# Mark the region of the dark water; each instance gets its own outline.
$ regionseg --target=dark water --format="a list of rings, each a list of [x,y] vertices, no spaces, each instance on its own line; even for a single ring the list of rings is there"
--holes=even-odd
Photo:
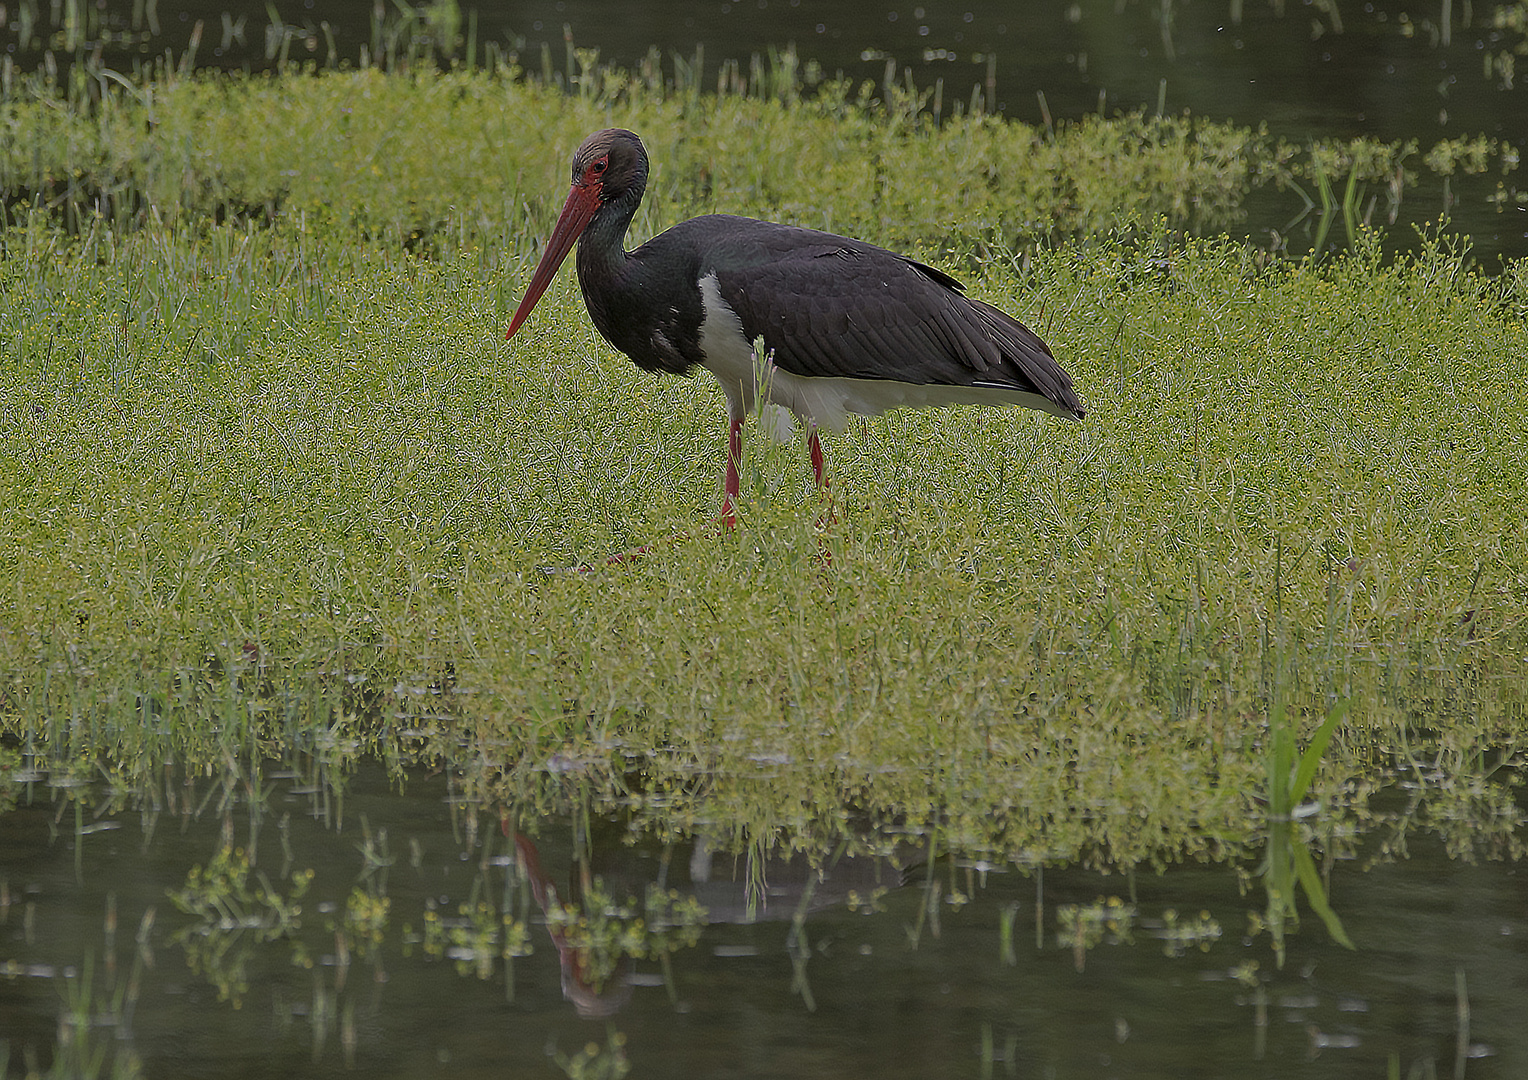
[[[1037,95],[1043,92],[1053,118],[1070,118],[1098,109],[1102,94],[1106,109],[1156,108],[1164,79],[1167,109],[1254,125],[1266,121],[1274,132],[1294,137],[1366,135],[1388,139],[1482,133],[1521,139],[1528,108],[1516,93],[1482,77],[1482,54],[1502,36],[1484,23],[1488,5],[1481,4],[1471,27],[1457,26],[1451,46],[1434,45],[1429,31],[1403,36],[1401,13],[1418,22],[1425,17],[1413,4],[1352,4],[1340,34],[1309,4],[1291,3],[1283,17],[1267,2],[1246,3],[1239,23],[1233,22],[1230,3],[1178,5],[1165,37],[1158,4],[1105,2],[1024,4],[981,2],[905,4],[752,0],[738,2],[613,4],[590,0],[556,0],[521,4],[504,30],[524,37],[531,50],[545,40],[560,48],[564,25],[581,45],[599,46],[602,59],[631,65],[650,43],[686,52],[690,42],[704,42],[710,56],[745,57],[765,43],[794,43],[800,55],[857,78],[882,79],[887,58],[910,72],[919,87],[941,78],[955,97],[986,81],[988,57],[995,58],[996,105],[1003,113],[1035,124],[1044,120]]]
[[[987,83],[990,63],[998,110],[1034,124],[1043,120],[1038,93],[1056,120],[1099,110],[1157,108],[1166,80],[1165,108],[1254,125],[1266,121],[1275,133],[1296,137],[1438,138],[1482,134],[1516,140],[1528,135],[1528,103],[1500,72],[1485,74],[1489,57],[1522,44],[1523,32],[1492,25],[1497,3],[1342,3],[1337,18],[1308,0],[1158,4],[1119,0],[1017,4],[1002,2],[867,4],[852,0],[644,0],[525,0],[509,6],[462,4],[453,52],[463,56],[471,33],[479,60],[490,42],[534,68],[545,44],[561,69],[567,34],[578,47],[598,49],[600,61],[633,68],[651,47],[689,59],[700,45],[710,65],[789,45],[825,72],[881,82],[888,59],[923,88],[942,78],[952,101]],[[374,17],[396,22],[401,6],[364,0],[306,0],[268,5],[241,0],[165,0],[157,4],[99,3],[100,23],[120,33],[149,28],[149,6],[159,33],[104,47],[125,57],[183,50],[196,21],[205,26],[198,58],[202,64],[263,67],[271,13],[302,32],[289,55],[327,57],[331,35],[339,56],[354,63],[373,38]],[[19,6],[11,6],[6,52],[22,58],[33,52],[15,38]],[[1440,20],[1444,7],[1452,10],[1446,45]],[[1162,7],[1172,16],[1164,31]]]
[[[1054,867],[1041,872],[926,859],[925,838],[906,838],[883,859],[806,853],[789,860],[748,858],[626,835],[620,821],[516,820],[501,832],[499,816],[452,808],[443,779],[416,779],[401,797],[374,770],[362,770],[342,797],[276,777],[260,812],[235,799],[220,810],[212,786],[192,784],[154,813],[96,817],[40,786],[0,830],[0,1043],[16,1076],[26,1063],[72,1076],[140,1064],[149,1077],[600,1075],[622,1059],[636,1076],[739,1077],[1206,1077],[1525,1076],[1528,1068],[1528,877],[1515,865],[1452,862],[1420,836],[1405,863],[1334,867],[1331,893],[1358,951],[1338,948],[1313,917],[1289,938],[1288,960],[1278,969],[1268,935],[1249,932],[1260,889],[1230,867],[1184,867],[1127,877]],[[667,887],[669,927],[646,919],[646,957],[617,964],[600,984],[579,974],[580,952],[549,932],[546,907],[565,897],[583,911],[637,910],[653,882]],[[184,914],[170,898],[228,842],[255,854],[248,889],[287,897],[299,872],[312,869],[312,884],[282,927],[259,939],[271,905],[223,898],[213,917]],[[354,895],[387,900],[373,952],[343,915]],[[1083,910],[1111,911],[1118,920],[1083,951],[1070,938]],[[525,929],[530,950],[507,967],[502,957],[505,915]],[[693,896],[706,911],[680,909]]]

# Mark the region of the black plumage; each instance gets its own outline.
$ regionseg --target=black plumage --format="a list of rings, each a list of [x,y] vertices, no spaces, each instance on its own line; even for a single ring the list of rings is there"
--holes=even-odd
[[[573,155],[572,189],[509,330],[515,334],[575,241],[580,285],[592,320],[603,337],[645,369],[681,374],[703,365],[716,375],[727,395],[733,434],[729,448],[728,496],[735,499],[740,420],[759,393],[750,359],[753,341],[762,337],[779,374],[768,386],[769,401],[790,409],[812,426],[813,459],[822,480],[815,425],[841,426],[846,412],[877,413],[899,406],[976,402],[1023,405],[1077,420],[1085,414],[1071,381],[1039,336],[996,307],[966,296],[960,283],[933,267],[870,244],[814,230],[728,215],[709,215],[682,222],[627,253],[624,237],[645,190],[650,164],[639,137],[621,128],[591,134]]]

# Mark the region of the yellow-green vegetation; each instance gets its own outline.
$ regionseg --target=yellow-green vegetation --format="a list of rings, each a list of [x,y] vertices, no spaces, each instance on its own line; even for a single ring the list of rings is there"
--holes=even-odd
[[[591,129],[623,125],[640,131],[658,168],[634,230],[646,236],[688,216],[719,210],[807,224],[923,252],[984,262],[1041,243],[1093,236],[1164,216],[1177,228],[1213,233],[1239,224],[1249,195],[1278,200],[1294,220],[1324,209],[1330,228],[1340,207],[1346,227],[1392,222],[1419,178],[1496,177],[1498,210],[1519,196],[1521,147],[1478,135],[1420,145],[1417,141],[1292,144],[1236,125],[1183,116],[1094,116],[1043,130],[964,108],[935,125],[926,92],[834,81],[803,85],[794,64],[777,63],[744,94],[710,95],[604,69],[586,71],[572,97],[544,82],[467,73],[390,76],[374,69],[313,77],[163,76],[137,83],[81,65],[63,88],[34,75],[0,97],[0,188],[13,212],[35,203],[81,232],[98,216],[117,228],[236,219],[317,231],[330,240],[358,235],[435,254],[466,246],[497,258],[523,259],[561,202],[569,153]]]
[[[1184,120],[1093,120],[1048,134],[969,113],[941,125],[840,88],[804,98],[648,94],[634,81],[568,97],[505,77],[356,74],[109,84],[100,98],[7,100],[0,115],[0,178],[10,195],[0,245],[0,727],[31,768],[110,783],[112,805],[131,804],[171,762],[191,771],[280,758],[343,775],[359,754],[448,764],[468,798],[545,808],[573,791],[662,832],[695,827],[758,845],[818,843],[875,822],[938,831],[940,850],[1119,865],[1238,856],[1261,843],[1272,750],[1276,717],[1305,739],[1342,701],[1348,710],[1306,787],[1324,810],[1300,825],[1338,855],[1375,829],[1383,852],[1402,852],[1411,829],[1436,829],[1459,855],[1518,855],[1528,620],[1527,263],[1480,274],[1461,239],[1433,229],[1393,256],[1357,224],[1348,254],[1291,262],[1214,235],[1282,158],[1256,133]],[[714,385],[646,376],[596,338],[568,273],[512,345],[502,330],[565,189],[565,155],[589,129],[615,123],[643,132],[657,168],[638,234],[712,208],[782,218],[920,252],[1040,330],[1075,377],[1090,412],[1083,424],[980,408],[888,416],[827,439],[834,497],[828,510],[808,490],[801,450],[750,436],[739,528],[717,534],[723,418]],[[1400,778],[1413,796],[1403,809],[1370,801]],[[644,543],[646,557],[607,567],[602,558]]]
[[[615,125],[639,128],[660,169],[636,228],[652,232],[696,213],[721,208],[866,235],[900,246],[1028,241],[1092,232],[1156,212],[1189,224],[1218,228],[1237,219],[1237,203],[1254,181],[1287,180],[1296,174],[1273,161],[1258,175],[1259,156],[1280,157],[1267,137],[1231,125],[1177,118],[1090,119],[1051,136],[988,116],[965,117],[936,130],[912,100],[892,109],[840,82],[805,100],[648,95],[617,79],[594,94],[572,97],[536,84],[462,74],[407,78],[372,70],[314,78],[194,78],[147,84],[71,110],[12,100],[0,114],[0,187],[40,194],[73,222],[103,211],[109,221],[140,224],[151,217],[175,225],[230,215],[421,244],[431,249],[485,244],[522,257],[560,203],[568,153],[590,129]],[[1481,169],[1497,161],[1497,144],[1480,141]],[[1379,148],[1372,153],[1416,157],[1411,145]]]

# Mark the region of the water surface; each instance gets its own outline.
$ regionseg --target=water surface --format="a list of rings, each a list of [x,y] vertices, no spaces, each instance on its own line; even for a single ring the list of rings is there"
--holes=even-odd
[[[158,811],[77,816],[63,795],[38,782],[0,832],[5,979],[0,981],[0,1026],[12,1073],[103,1055],[107,1067],[140,1061],[147,1076],[570,1075],[624,1058],[636,1076],[1158,1076],[1333,1077],[1407,1075],[1514,1077],[1528,1069],[1528,926],[1524,876],[1517,864],[1450,861],[1430,837],[1415,837],[1405,862],[1373,861],[1374,849],[1330,867],[1331,896],[1358,949],[1341,949],[1312,916],[1290,935],[1282,969],[1256,919],[1263,903],[1253,866],[1180,866],[1113,874],[1073,866],[1003,865],[938,854],[938,836],[880,835],[881,856],[823,849],[773,857],[683,841],[667,845],[609,815],[538,818],[460,803],[460,787],[440,776],[412,778],[402,795],[369,765],[338,795],[274,773],[260,809],[202,781],[165,788]],[[251,862],[248,890],[288,899],[306,870],[312,883],[274,929],[271,904],[221,897],[215,917],[181,911],[193,867],[207,867],[227,844]],[[562,902],[624,930],[648,952],[597,976],[575,928],[553,933],[547,907]],[[387,903],[373,939],[359,928],[356,896]],[[502,952],[513,927],[526,934],[509,964]]]

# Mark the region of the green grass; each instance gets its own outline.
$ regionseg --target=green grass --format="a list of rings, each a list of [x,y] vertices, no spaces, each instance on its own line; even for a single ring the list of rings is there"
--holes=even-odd
[[[1162,215],[1176,228],[1209,235],[1241,226],[1247,199],[1257,197],[1269,219],[1286,212],[1290,223],[1268,241],[1278,251],[1329,231],[1338,207],[1330,187],[1344,183],[1342,245],[1351,245],[1354,225],[1426,219],[1439,212],[1414,194],[1420,181],[1471,178],[1474,192],[1507,213],[1524,199],[1516,173],[1522,147],[1482,136],[1445,140],[1425,149],[1415,141],[1290,144],[1254,130],[1188,116],[1091,116],[1041,129],[963,108],[934,123],[928,91],[834,81],[805,85],[794,64],[778,58],[745,92],[716,95],[608,69],[591,69],[570,96],[544,82],[467,72],[389,76],[376,69],[303,77],[178,75],[133,81],[82,59],[62,85],[35,75],[0,92],[0,191],[13,209],[40,202],[76,230],[99,214],[118,227],[237,218],[322,230],[333,226],[438,254],[473,245],[494,259],[523,257],[561,201],[570,151],[594,128],[616,125],[639,130],[660,167],[634,229],[644,237],[684,218],[719,209],[822,227],[973,264],[1021,254],[1031,246],[1137,227]]]
[[[807,108],[738,98],[569,97],[487,78],[359,75],[153,85],[92,112],[6,106],[40,149],[6,159],[11,180],[56,152],[28,190],[115,192],[107,215],[13,205],[0,239],[0,727],[57,774],[109,777],[129,803],[169,760],[191,771],[278,756],[342,774],[358,754],[443,761],[462,773],[466,797],[540,806],[575,796],[627,804],[644,825],[805,844],[870,819],[940,829],[945,850],[1120,865],[1240,856],[1261,843],[1272,703],[1308,734],[1341,698],[1352,705],[1309,788],[1326,812],[1301,827],[1337,854],[1367,830],[1400,852],[1411,828],[1436,829],[1459,855],[1519,855],[1522,823],[1512,793],[1528,726],[1521,673],[1528,646],[1528,397],[1517,360],[1528,353],[1528,268],[1482,277],[1456,241],[1433,231],[1392,259],[1364,232],[1352,253],[1318,262],[1276,262],[1238,242],[1139,224],[1142,204],[1188,227],[1194,213],[1157,200],[1221,188],[1194,165],[1224,151],[1216,176],[1254,169],[1229,128],[1093,121],[1050,139],[983,117],[934,128],[841,100]],[[587,129],[610,122],[642,129],[657,164],[641,234],[706,208],[768,214],[942,256],[973,292],[1037,326],[1072,373],[1091,412],[1083,424],[981,408],[891,415],[827,438],[835,519],[821,527],[803,452],[749,434],[740,528],[715,536],[724,427],[721,397],[710,381],[648,377],[597,339],[568,273],[512,344],[502,331],[565,187],[563,155]],[[1370,804],[1398,776],[1427,779],[1403,814]],[[654,541],[646,558],[585,574],[567,569]],[[1139,153],[1103,153],[1124,137]]]

